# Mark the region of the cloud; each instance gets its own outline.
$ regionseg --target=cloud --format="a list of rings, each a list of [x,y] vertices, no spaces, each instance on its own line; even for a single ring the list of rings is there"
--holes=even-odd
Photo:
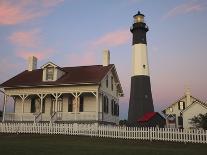
[[[72,53],[67,56],[67,61],[64,61],[68,63],[63,65],[67,66],[65,65],[69,66],[67,65],[72,66],[70,65],[75,66],[79,66],[88,65],[97,64],[96,53],[92,51],[86,51],[81,53],[69,52]]]
[[[15,32],[12,34],[11,35],[9,38],[9,39],[11,42],[12,43],[17,46],[20,47],[32,47],[30,48],[37,47],[39,45],[40,39],[39,34],[40,36],[40,30],[38,29],[34,29],[30,31]]]
[[[20,0],[17,1],[13,0],[10,1],[6,0],[1,0],[0,3],[0,25],[13,25],[25,22],[39,17],[47,15],[51,10],[51,8],[52,8],[58,5],[64,1],[62,0]]]
[[[42,60],[52,55],[50,54],[54,54],[55,50],[52,48],[48,48],[43,46],[43,40],[41,37],[41,33],[40,29],[36,28],[29,31],[23,31],[15,32],[8,38],[11,43],[15,45],[15,52],[16,56],[21,58],[26,59],[30,56],[35,56],[39,59]]]
[[[16,56],[24,59],[28,59],[29,56],[34,56],[41,60],[42,60],[48,57],[53,53],[55,52],[55,50],[51,48],[47,48],[42,50],[36,51],[22,50],[20,50],[16,52]]]
[[[98,55],[97,50],[100,51],[101,51],[106,48],[115,47],[121,46],[122,45],[128,42],[130,38],[130,34],[128,29],[122,29],[117,31],[107,33],[91,41],[87,42],[84,48],[83,47],[84,51],[76,53],[74,52],[68,52],[72,54],[70,54],[67,56],[66,56],[69,61],[70,65],[86,65],[97,64],[97,59]]]
[[[116,31],[107,33],[100,37],[89,43],[90,48],[103,47],[114,47],[122,45],[128,42],[130,38],[130,33],[128,29],[123,29]]]
[[[169,11],[167,13],[163,18],[165,19],[168,18],[184,14],[186,14],[194,12],[199,12],[207,9],[207,2],[203,0],[199,0],[197,1],[189,1],[191,2],[181,4],[173,8]]]

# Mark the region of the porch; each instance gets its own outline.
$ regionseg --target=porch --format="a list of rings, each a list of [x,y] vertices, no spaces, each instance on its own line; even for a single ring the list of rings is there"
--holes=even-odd
[[[13,92],[5,93],[4,97],[3,116],[3,121],[10,122],[16,122],[20,121],[29,122],[51,122],[84,121],[97,121],[102,119],[101,108],[101,103],[99,99],[100,93],[97,91],[90,90],[92,91],[61,92],[51,93],[47,92],[37,93],[32,92],[30,93],[18,93]],[[6,106],[8,101],[8,97],[13,98],[14,102],[14,112],[6,112]]]

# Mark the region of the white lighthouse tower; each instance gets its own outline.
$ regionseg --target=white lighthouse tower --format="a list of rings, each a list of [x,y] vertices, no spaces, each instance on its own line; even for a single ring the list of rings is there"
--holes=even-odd
[[[149,112],[153,112],[154,110],[153,102],[152,97],[150,79],[149,72],[149,68],[147,50],[147,46],[146,33],[147,33],[149,29],[144,20],[144,15],[139,12],[137,14],[133,16],[134,18],[134,22],[130,30],[131,31],[133,35],[132,46],[132,66],[131,85],[130,100],[129,104],[128,119],[129,123],[133,124],[137,122],[138,119],[146,113]]]

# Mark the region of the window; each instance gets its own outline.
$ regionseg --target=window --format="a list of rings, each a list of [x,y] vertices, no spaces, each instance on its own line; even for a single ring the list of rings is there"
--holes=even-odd
[[[72,99],[69,95],[68,100],[68,112],[73,112],[73,108]]]
[[[180,110],[184,110],[185,108],[185,102],[184,101],[180,101],[178,104],[178,109]]]
[[[114,100],[111,100],[111,114],[114,115],[115,114],[114,111]]]
[[[79,112],[83,112],[83,108],[84,100],[83,96],[80,96],[80,101]]]
[[[173,112],[173,108],[171,106],[169,109],[170,112]]]
[[[108,113],[108,98],[109,97],[105,96],[103,98],[103,111],[106,113]]]
[[[108,88],[108,76],[107,74],[106,81],[106,88]]]
[[[32,98],[31,99],[31,113],[35,113],[36,112],[35,103],[35,97],[34,97]]]
[[[109,101],[107,96],[106,98],[106,113],[108,113],[109,105]]]
[[[179,127],[183,127],[183,117],[182,116],[178,116],[178,123]]]
[[[45,99],[43,99],[42,108],[42,113],[45,113]]]
[[[113,82],[114,80],[112,75],[111,77],[111,89],[113,92],[113,84],[114,86]]]
[[[117,116],[119,116],[119,106],[117,102]]]
[[[50,67],[46,68],[46,80],[53,80],[54,78],[54,67]]]

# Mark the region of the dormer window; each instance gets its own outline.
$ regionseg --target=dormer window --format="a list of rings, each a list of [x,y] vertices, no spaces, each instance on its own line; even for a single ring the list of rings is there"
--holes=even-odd
[[[54,79],[54,67],[47,67],[46,70],[46,80],[49,81],[53,81]]]
[[[41,67],[43,71],[43,73],[42,80],[47,82],[48,80],[48,82],[52,81],[56,81],[57,80],[65,74],[65,71],[64,73],[63,69],[51,62],[49,62],[47,63]]]

